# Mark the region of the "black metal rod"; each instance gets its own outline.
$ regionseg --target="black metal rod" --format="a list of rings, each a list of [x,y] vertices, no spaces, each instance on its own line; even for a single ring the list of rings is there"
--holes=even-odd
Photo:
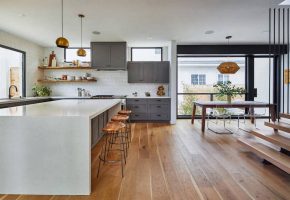
[[[282,26],[283,24],[282,29],[283,33],[282,36],[283,40],[282,38],[283,45],[284,47],[285,41],[285,10],[283,7],[282,14],[283,18],[282,19]],[[279,83],[283,86],[282,97],[282,110],[284,114],[285,100],[285,94],[284,90],[285,92],[284,85],[284,76],[283,74],[282,80],[283,80],[281,84],[281,82]],[[284,55],[285,54],[282,54],[282,75],[284,71],[285,66]]]
[[[290,77],[289,70],[290,60],[290,56],[289,49],[290,51],[289,44],[289,31],[290,31],[289,27],[290,23],[289,25],[290,21],[289,8],[287,10],[287,44],[288,56],[288,60],[287,65],[288,63],[287,67],[288,75],[287,79],[288,77],[287,83],[289,80],[289,75]],[[289,95],[290,97],[289,89],[289,85],[290,83],[288,83],[287,86],[287,112],[289,115]]]
[[[280,71],[281,63],[280,45],[281,41],[280,40],[281,30],[280,21],[281,23],[280,15],[281,17],[280,11],[280,7],[278,10],[278,38],[278,61],[277,65],[278,65],[276,69],[274,70],[277,70],[276,77],[277,75],[276,82],[277,86],[281,85],[280,84],[279,71]],[[279,107],[280,103],[281,103],[279,99],[280,99],[279,95],[276,95],[277,108],[276,111],[277,114],[280,113]],[[277,88],[277,90],[278,92],[280,88]],[[278,120],[279,122],[279,117]]]
[[[269,100],[268,98],[269,102],[269,107],[271,103],[271,20],[272,16],[270,15],[272,14],[272,10],[273,9],[269,8],[269,86],[268,84],[269,88],[268,87],[269,91],[268,89],[269,94],[268,92]],[[269,123],[271,119],[270,120],[270,115],[268,121],[269,119]]]

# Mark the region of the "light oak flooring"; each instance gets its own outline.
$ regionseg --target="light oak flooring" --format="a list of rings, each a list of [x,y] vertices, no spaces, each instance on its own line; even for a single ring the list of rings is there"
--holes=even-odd
[[[237,142],[237,138],[241,136],[247,136],[247,133],[240,131],[232,135],[223,134],[221,135],[208,131],[201,135],[199,121],[194,126],[190,124],[190,120],[178,120],[177,125],[142,123],[133,124],[133,139],[129,151],[125,172],[125,177],[122,179],[119,165],[105,165],[101,170],[100,177],[97,179],[98,154],[100,150],[101,142],[92,150],[92,192],[91,196],[47,196],[19,195],[0,195],[0,200],[103,200],[115,200],[119,199],[126,200],[173,200],[218,199],[231,200],[238,199],[242,200],[253,199],[267,200],[268,199],[290,199],[290,176],[284,172],[272,165],[264,165],[259,157],[247,151]]]

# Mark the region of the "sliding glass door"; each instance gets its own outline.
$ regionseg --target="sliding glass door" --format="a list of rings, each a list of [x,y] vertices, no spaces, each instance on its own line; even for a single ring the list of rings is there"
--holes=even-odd
[[[190,116],[192,111],[192,102],[199,100],[207,101],[220,100],[226,100],[226,97],[216,97],[216,89],[212,86],[219,82],[226,83],[224,82],[231,81],[235,86],[245,88],[245,57],[178,57],[178,66],[177,89],[177,104],[178,118],[186,118]],[[219,64],[227,61],[236,62],[240,66],[240,70],[235,74],[226,75],[224,74],[220,74],[217,68]],[[240,96],[236,96],[234,100],[245,100],[245,95]],[[197,111],[197,114],[200,114],[200,111]]]
[[[20,51],[0,46],[0,98],[7,98],[9,95],[9,88],[12,84],[13,85],[17,87],[17,90],[13,87],[10,94],[14,97],[25,96],[24,85],[25,87],[24,72],[24,65],[25,53]]]

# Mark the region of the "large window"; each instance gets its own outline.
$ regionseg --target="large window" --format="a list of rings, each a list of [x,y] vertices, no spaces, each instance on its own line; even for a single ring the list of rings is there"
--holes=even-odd
[[[206,75],[204,74],[192,74],[191,77],[191,84],[194,85],[205,85],[206,83]]]
[[[7,98],[9,95],[9,88],[12,84],[13,85],[17,87],[17,90],[13,87],[10,94],[14,97],[25,96],[25,92],[24,67],[25,62],[24,61],[25,57],[25,53],[14,49],[2,46],[0,46],[0,98]]]
[[[178,103],[178,116],[187,116],[191,115],[192,111],[192,102],[199,100],[205,101],[222,100],[226,100],[227,97],[217,97],[217,92],[213,85],[219,82],[226,83],[224,82],[230,81],[238,87],[245,87],[245,57],[178,57],[178,78],[177,82],[178,88],[178,95],[177,99]],[[230,61],[235,62],[239,65],[240,69],[236,74],[225,75],[220,73],[217,68],[221,63],[226,61]],[[245,95],[241,96],[237,95],[234,100],[245,100]],[[196,112],[200,115],[200,109]]]
[[[65,62],[71,62],[77,60],[81,61],[82,62],[91,62],[91,53],[90,48],[84,48],[86,51],[86,55],[85,57],[81,57],[77,55],[77,50],[80,48],[68,48],[64,50],[65,54],[64,53]]]
[[[162,47],[132,47],[131,50],[131,61],[162,61]]]

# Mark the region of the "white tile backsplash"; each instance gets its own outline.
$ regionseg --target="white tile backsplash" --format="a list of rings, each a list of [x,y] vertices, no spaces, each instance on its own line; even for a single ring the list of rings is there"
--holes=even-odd
[[[63,83],[49,84],[49,86],[53,92],[53,96],[77,96],[77,88],[83,88],[89,91],[92,95],[99,94],[103,94],[126,95],[132,95],[133,92],[138,92],[138,95],[144,96],[145,92],[150,92],[152,96],[156,95],[157,89],[160,84],[144,83],[127,83],[127,71],[106,71],[86,70],[82,70],[78,71],[74,70],[53,70],[49,71],[45,72],[46,76],[56,77],[60,77],[64,74],[66,75],[81,76],[85,73],[90,73],[92,76],[97,78],[97,82],[87,83]],[[168,95],[168,85],[163,84],[165,87],[166,95]]]

